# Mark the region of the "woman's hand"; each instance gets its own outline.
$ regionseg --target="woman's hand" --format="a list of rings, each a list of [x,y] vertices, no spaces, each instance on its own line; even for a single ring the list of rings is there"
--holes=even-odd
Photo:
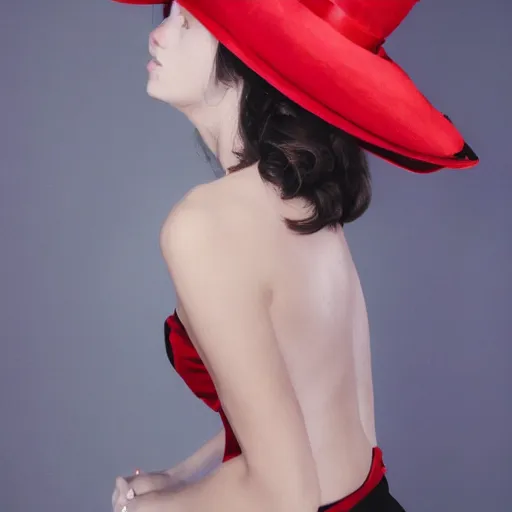
[[[119,499],[114,508],[114,512],[169,512],[174,491],[169,489],[150,492],[140,495],[131,495],[130,490],[125,480],[124,483],[120,481],[120,493],[124,492],[128,492],[128,498],[124,498]]]
[[[115,486],[114,491],[112,495],[112,502],[113,512],[121,512],[122,508],[128,501],[131,497],[131,493],[130,488],[125,478],[121,477],[117,477],[115,482]]]
[[[155,472],[151,473],[139,473],[126,477],[116,477],[115,488],[112,497],[113,512],[121,512],[123,506],[127,505],[130,500],[137,496],[143,495],[152,492],[167,489],[173,487],[173,483],[169,474],[165,472]]]

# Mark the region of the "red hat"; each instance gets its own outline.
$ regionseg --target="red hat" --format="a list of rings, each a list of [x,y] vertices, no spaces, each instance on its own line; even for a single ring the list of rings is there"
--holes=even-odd
[[[293,101],[328,122],[360,139],[362,146],[381,157],[409,170],[417,172],[430,172],[444,168],[469,168],[480,161],[448,117],[433,107],[402,69],[387,55],[382,45],[387,37],[397,28],[418,0],[179,0],[180,4],[189,11],[224,45],[264,79]],[[173,0],[114,0],[122,3],[137,4],[170,4]]]

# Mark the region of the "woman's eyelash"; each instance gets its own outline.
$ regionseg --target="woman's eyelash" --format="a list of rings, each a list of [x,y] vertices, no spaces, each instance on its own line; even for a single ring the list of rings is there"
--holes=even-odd
[[[190,26],[189,22],[186,17],[182,15],[184,22],[183,21],[183,26],[188,29],[190,28]],[[170,16],[168,15],[163,17],[166,19]]]

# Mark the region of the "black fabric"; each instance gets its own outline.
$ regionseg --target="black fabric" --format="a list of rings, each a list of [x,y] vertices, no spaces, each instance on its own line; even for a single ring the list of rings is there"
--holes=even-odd
[[[165,321],[164,327],[164,331],[165,347],[168,358],[174,369],[175,367],[173,350],[170,341],[170,337],[171,329],[169,325]]]
[[[350,510],[353,512],[405,512],[405,510],[389,492],[389,486],[386,477],[383,477],[379,484],[361,501],[354,507]],[[336,512],[336,506],[344,500],[341,499],[331,503],[321,506],[318,510],[318,512]]]

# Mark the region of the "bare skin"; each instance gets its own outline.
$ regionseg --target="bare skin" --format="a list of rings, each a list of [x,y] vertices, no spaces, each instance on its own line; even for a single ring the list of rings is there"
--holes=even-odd
[[[281,218],[301,219],[310,213],[302,200],[282,201],[274,187],[262,182],[256,164],[210,183],[191,190],[220,221],[240,225],[239,218],[244,222],[233,247],[225,247],[226,251],[236,251],[236,245],[255,242],[259,250],[253,252],[254,263],[248,266],[258,269],[263,257],[272,268],[272,292],[271,317],[278,344],[303,414],[318,479],[322,504],[337,500],[358,488],[366,478],[371,464],[371,450],[376,444],[368,319],[360,282],[341,226],[335,232],[324,229],[314,235],[300,236],[287,229]],[[173,15],[152,32],[150,39],[150,51],[162,64],[149,73],[148,95],[181,110],[197,129],[225,169],[238,162],[233,152],[239,143],[236,137],[239,108],[240,88],[228,87],[212,82],[212,69],[218,42],[187,10],[174,7]],[[192,332],[189,320],[178,296],[178,313],[188,332]],[[173,217],[174,207],[164,225]]]
[[[304,218],[307,212],[300,200],[284,203],[274,189],[260,180],[256,165],[202,186],[201,195],[205,202],[211,202],[207,207],[219,211],[229,206],[229,215],[233,215],[233,205],[238,205],[245,220],[248,210],[253,221],[249,227],[243,231],[247,237],[256,238],[263,249],[262,253],[254,253],[254,268],[258,268],[258,260],[263,254],[274,265],[273,300],[271,310],[274,330],[304,416],[310,442],[314,456],[321,493],[321,504],[334,501],[357,489],[367,476],[371,463],[371,448],[376,445],[368,322],[365,303],[358,276],[342,228],[334,232],[325,229],[314,235],[299,236],[287,229],[281,218]],[[178,297],[178,313],[186,328],[188,324],[186,313],[180,306]]]

